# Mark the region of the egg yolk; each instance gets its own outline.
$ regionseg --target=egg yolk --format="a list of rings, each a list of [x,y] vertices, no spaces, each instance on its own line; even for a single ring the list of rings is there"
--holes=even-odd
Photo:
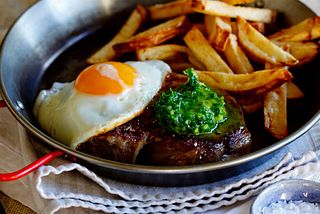
[[[107,62],[105,63],[100,63],[92,65],[83,70],[78,76],[75,81],[75,88],[79,91],[89,94],[94,95],[118,94],[123,93],[124,89],[133,86],[135,78],[136,78],[137,74],[136,70],[132,67],[126,64],[119,62]]]

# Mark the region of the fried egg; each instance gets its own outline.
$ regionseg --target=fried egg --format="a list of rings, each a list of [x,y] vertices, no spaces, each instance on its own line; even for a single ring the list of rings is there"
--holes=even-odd
[[[33,112],[41,127],[53,138],[75,149],[82,143],[94,136],[107,132],[141,114],[145,108],[160,89],[167,75],[171,70],[169,66],[162,61],[156,60],[132,62],[131,61],[123,63],[119,62],[107,62],[92,65],[82,71],[74,81],[67,83],[63,83],[55,82],[50,90],[42,90],[37,97],[34,107]]]

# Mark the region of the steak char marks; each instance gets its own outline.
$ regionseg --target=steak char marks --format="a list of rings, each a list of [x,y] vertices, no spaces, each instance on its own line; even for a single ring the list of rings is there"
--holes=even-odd
[[[190,136],[174,134],[165,131],[161,125],[157,123],[152,107],[152,103],[156,102],[162,93],[170,88],[175,88],[179,86],[188,79],[186,76],[180,74],[172,73],[167,78],[163,86],[150,105],[146,108],[142,114],[128,122],[104,134],[93,137],[86,142],[80,145],[77,150],[99,157],[120,162],[133,163],[148,165],[179,166],[199,164],[225,160],[246,154],[251,151],[251,134],[246,128],[242,109],[237,103],[233,97],[222,91],[214,90],[218,95],[225,97],[225,105],[227,112],[227,120],[218,126],[218,127],[213,133],[200,136]]]

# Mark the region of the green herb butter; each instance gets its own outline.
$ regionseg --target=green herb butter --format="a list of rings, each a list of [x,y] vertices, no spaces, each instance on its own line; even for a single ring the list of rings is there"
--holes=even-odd
[[[225,107],[224,96],[219,97],[216,93],[199,81],[197,74],[193,71],[195,70],[191,68],[184,71],[184,74],[189,77],[188,82],[184,83],[178,89],[173,92],[172,88],[168,94],[164,93],[161,96],[158,102],[154,104],[157,120],[166,130],[174,133],[190,135],[200,135],[212,133],[217,128],[218,124],[223,122],[227,119],[227,115]]]

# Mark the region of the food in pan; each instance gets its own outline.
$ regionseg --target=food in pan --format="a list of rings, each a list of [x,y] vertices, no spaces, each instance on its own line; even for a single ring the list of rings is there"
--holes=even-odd
[[[188,165],[205,163],[224,160],[246,154],[251,151],[251,135],[246,127],[243,115],[243,111],[234,98],[221,90],[206,86],[198,80],[197,74],[192,69],[188,69],[184,72],[187,76],[175,73],[171,73],[166,80],[162,88],[142,114],[109,132],[98,135],[93,137],[79,146],[78,150],[100,157],[124,162],[157,165]]]
[[[75,149],[79,144],[100,133],[109,131],[133,118],[141,113],[161,87],[165,78],[171,70],[167,64],[161,61],[155,60],[156,61],[136,62],[128,62],[124,63],[116,62],[111,62],[96,64],[89,67],[82,71],[78,76],[76,80],[70,83],[54,83],[50,90],[42,90],[39,95],[34,106],[34,114],[42,128],[55,139]]]
[[[75,149],[100,157],[123,162],[136,163],[137,159],[144,164],[161,165],[186,165],[204,163],[226,159],[250,152],[251,148],[251,135],[245,125],[242,110],[234,98],[223,91],[208,87],[199,81],[196,73],[192,68],[185,71],[186,76],[181,74],[171,74],[171,68],[165,63],[158,60],[151,60],[142,62],[110,62],[94,64],[81,72],[75,81],[68,83],[54,83],[50,90],[42,90],[35,103],[34,113],[41,127],[54,138]]]
[[[117,104],[110,101],[110,95],[102,99],[96,97],[106,96],[97,93],[100,89],[91,92],[91,86],[87,87],[88,92],[78,87],[82,74],[73,83],[55,83],[51,90],[45,90],[40,93],[34,109],[40,124],[52,137],[76,149],[96,156],[121,162],[158,165],[184,165],[199,164],[224,160],[246,154],[251,151],[252,143],[251,135],[245,124],[244,113],[250,114],[262,110],[265,128],[274,138],[283,139],[288,135],[286,112],[288,99],[302,98],[304,94],[292,80],[293,74],[288,70],[299,67],[313,60],[319,53],[318,31],[319,27],[318,17],[309,19],[289,28],[268,36],[264,25],[275,23],[277,12],[266,8],[249,8],[239,5],[252,0],[227,0],[223,1],[195,0],[180,0],[169,3],[159,4],[147,8],[138,4],[116,36],[86,61],[94,66],[87,69],[96,68],[110,60],[117,60],[119,64],[132,66],[138,72],[131,75],[139,79],[140,71],[147,71],[134,67],[139,64],[153,67],[147,74],[153,76],[150,72],[154,69],[159,77],[156,82],[151,78],[146,79],[146,86],[155,85],[153,89],[141,90],[147,94],[137,109],[129,104]],[[69,97],[73,106],[64,113],[51,119],[48,115],[57,114],[52,99],[66,104]],[[67,116],[79,110],[89,107],[93,110],[79,113],[80,122]],[[124,94],[140,94],[134,90],[128,89],[111,98],[120,97]],[[111,106],[125,116],[120,116],[104,111]],[[193,22],[188,16],[200,15],[203,22]],[[80,99],[84,104],[74,106],[73,99]],[[129,57],[132,62],[120,63]],[[97,115],[108,115],[109,119],[100,116],[95,119]],[[93,105],[101,101],[102,106]],[[71,127],[73,134],[66,130]],[[64,105],[56,109],[60,112]],[[153,20],[156,24],[150,26]],[[97,86],[93,80],[94,89]]]

